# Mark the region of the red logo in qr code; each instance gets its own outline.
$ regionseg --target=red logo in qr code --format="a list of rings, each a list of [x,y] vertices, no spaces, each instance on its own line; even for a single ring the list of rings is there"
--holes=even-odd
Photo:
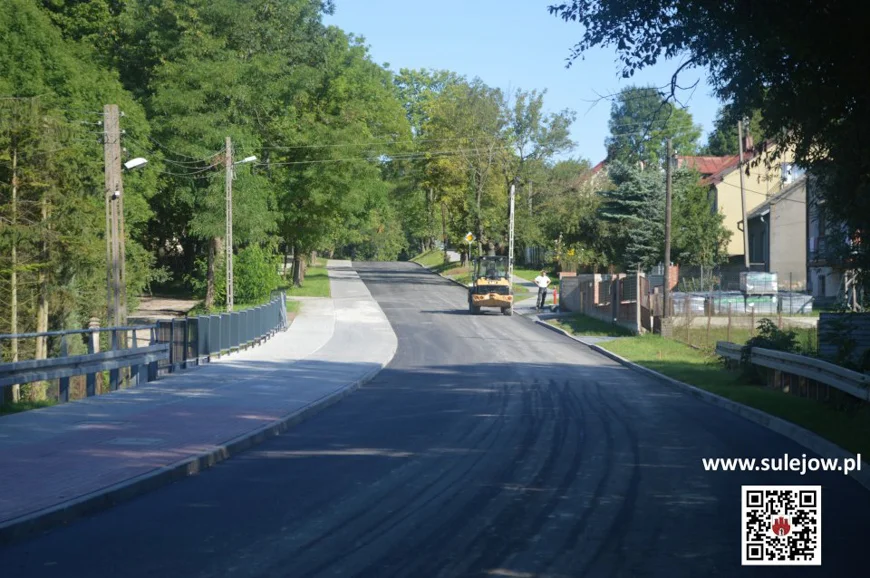
[[[780,536],[784,536],[789,533],[790,529],[790,525],[785,517],[779,516],[781,517],[776,518],[772,525],[772,530],[775,535]]]
[[[821,486],[742,486],[742,565],[821,565]]]

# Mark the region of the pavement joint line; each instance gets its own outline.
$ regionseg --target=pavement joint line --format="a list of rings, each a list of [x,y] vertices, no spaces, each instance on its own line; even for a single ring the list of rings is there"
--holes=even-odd
[[[565,331],[541,320],[534,320],[535,323],[562,335],[624,366],[676,388],[702,401],[720,407],[783,436],[823,457],[843,459],[848,458],[854,459],[856,455],[817,434],[795,424],[762,411],[715,394],[665,375],[630,361],[597,345],[585,342]],[[867,490],[870,490],[870,464],[862,459],[861,471],[853,471],[849,473],[850,477]]]
[[[395,357],[398,345],[397,340],[387,358],[361,377],[350,383],[273,422],[229,440],[195,457],[188,458],[65,502],[0,523],[0,545],[6,545],[70,523],[77,519],[103,511],[179,480],[195,475],[283,433],[337,403],[376,377]]]

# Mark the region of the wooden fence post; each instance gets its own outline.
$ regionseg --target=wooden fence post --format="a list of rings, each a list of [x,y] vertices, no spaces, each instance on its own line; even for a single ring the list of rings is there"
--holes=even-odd
[[[727,331],[727,335],[726,340],[731,343],[731,338],[732,316],[732,304],[729,300],[728,307],[728,316]]]

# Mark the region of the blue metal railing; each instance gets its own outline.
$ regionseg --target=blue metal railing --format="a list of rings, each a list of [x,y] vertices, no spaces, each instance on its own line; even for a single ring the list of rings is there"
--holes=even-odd
[[[240,311],[160,321],[152,325],[82,329],[20,334],[0,334],[0,342],[16,339],[44,338],[53,341],[48,349],[57,353],[55,357],[47,359],[0,363],[0,401],[4,387],[58,378],[57,398],[59,402],[69,401],[69,376],[86,375],[85,396],[96,395],[96,374],[109,370],[109,390],[114,391],[120,387],[125,378],[121,373],[124,368],[131,367],[130,375],[126,377],[128,387],[156,379],[160,373],[172,373],[178,370],[205,363],[226,354],[257,345],[288,326],[286,308],[286,296],[284,292],[273,292],[267,304]],[[82,355],[69,355],[70,339],[80,335],[86,345],[87,353]],[[109,333],[107,352],[99,353],[99,334]],[[147,336],[143,345],[141,335],[144,332]]]

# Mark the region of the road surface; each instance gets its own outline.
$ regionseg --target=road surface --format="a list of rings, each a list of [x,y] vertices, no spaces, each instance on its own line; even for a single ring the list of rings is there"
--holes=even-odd
[[[300,426],[206,472],[45,535],[0,550],[3,577],[279,577],[340,576],[401,577],[456,576],[552,577],[583,576],[795,576],[794,569],[740,567],[740,484],[823,484],[823,566],[799,574],[826,576],[866,574],[865,551],[870,535],[870,493],[841,474],[719,473],[703,471],[701,457],[774,457],[804,454],[803,448],[757,425],[643,377],[524,319],[496,314],[469,316],[462,289],[412,264],[361,264],[356,267],[390,320],[400,341],[393,363],[366,387]]]

